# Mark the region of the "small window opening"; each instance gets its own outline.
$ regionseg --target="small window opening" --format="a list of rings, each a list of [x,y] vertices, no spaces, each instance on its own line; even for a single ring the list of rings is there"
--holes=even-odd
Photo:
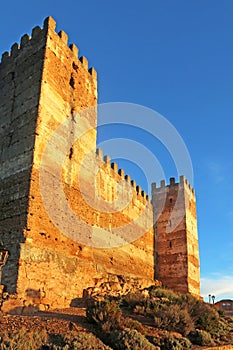
[[[73,77],[74,76],[71,76],[70,81],[69,83],[72,88],[76,87],[75,86],[75,81]]]
[[[172,244],[171,240],[169,244],[170,248],[172,248]]]
[[[171,197],[169,200],[170,204],[172,204],[173,200]]]
[[[73,148],[72,147],[70,149],[69,158],[71,161],[73,154]]]

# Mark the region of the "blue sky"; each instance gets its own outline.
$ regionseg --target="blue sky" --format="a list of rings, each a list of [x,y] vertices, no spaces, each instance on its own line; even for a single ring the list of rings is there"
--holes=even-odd
[[[56,1],[44,0],[32,3],[27,0],[23,2],[13,1],[1,3],[0,26],[1,39],[0,44],[0,52],[8,51],[14,42],[18,42],[23,33],[31,33],[31,29],[37,25],[42,25],[44,18],[51,14],[56,20],[58,30],[62,29],[68,33],[70,43],[74,42],[80,48],[80,55],[86,56],[98,72],[99,96],[99,103],[114,102],[130,102],[148,107],[158,112],[172,123],[183,139],[190,153],[194,171],[194,186],[196,190],[201,264],[202,293],[205,297],[210,293],[216,295],[216,300],[226,297],[233,299],[233,185],[232,177],[233,169],[232,149],[233,145],[233,0],[148,0],[142,1],[134,0],[119,0],[115,2],[107,0],[71,1]],[[153,151],[165,167],[166,179],[176,175],[174,166],[161,145],[155,144]],[[126,137],[128,130],[116,127],[115,131],[102,129],[100,135],[103,140],[114,135]],[[136,182],[146,188],[145,178],[140,170],[122,162],[128,171],[132,169]]]

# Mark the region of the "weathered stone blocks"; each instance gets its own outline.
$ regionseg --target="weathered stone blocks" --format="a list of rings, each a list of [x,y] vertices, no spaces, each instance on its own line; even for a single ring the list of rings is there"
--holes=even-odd
[[[84,289],[94,285],[96,280],[108,274],[116,274],[151,279],[157,275],[167,285],[170,278],[173,289],[179,284],[182,290],[197,294],[199,285],[195,201],[194,192],[190,201],[186,190],[176,215],[186,215],[179,229],[174,230],[172,239],[165,237],[164,228],[169,220],[168,209],[173,207],[167,202],[163,213],[164,219],[158,220],[156,242],[153,225],[153,207],[149,196],[127,175],[107,156],[103,157],[101,150],[96,150],[97,102],[97,74],[94,68],[88,68],[88,60],[84,57],[78,58],[78,49],[74,44],[68,45],[68,37],[65,32],[55,33],[56,23],[50,16],[44,22],[43,28],[35,27],[32,31],[32,36],[25,35],[21,38],[20,45],[14,43],[10,53],[3,53],[0,67],[0,237],[10,254],[8,261],[3,270],[3,282],[8,292],[17,296],[17,301],[13,298],[4,309],[32,306],[41,309],[70,306],[74,298],[81,297]],[[42,157],[48,143],[61,124],[63,127],[58,135],[59,142],[56,146],[53,158],[61,159],[65,150],[66,154],[61,172],[62,186],[66,200],[74,215],[81,219],[77,226],[71,222],[67,222],[66,209],[60,206],[60,198],[57,194],[55,185],[57,178],[52,169],[52,157],[48,173],[51,184],[47,192],[52,199],[51,207],[47,206],[41,193],[40,184]],[[54,202],[59,215],[69,228],[69,234],[64,233],[49,213]],[[162,183],[163,187],[175,201],[177,186],[173,179],[169,187]],[[76,239],[75,230],[87,238],[91,236],[92,244],[88,245]],[[160,194],[157,190],[153,192],[153,204],[159,205]],[[74,124],[82,135],[77,142],[74,138]],[[95,208],[96,200],[102,201],[102,211]],[[124,228],[131,223],[135,223],[127,232]],[[85,156],[92,152],[94,157],[86,159]],[[174,255],[170,254],[170,242]],[[186,186],[183,178],[181,186]],[[94,184],[94,196],[91,190]]]

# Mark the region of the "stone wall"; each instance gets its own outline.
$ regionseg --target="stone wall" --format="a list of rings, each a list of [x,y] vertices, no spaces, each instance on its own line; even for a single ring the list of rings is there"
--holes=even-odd
[[[18,148],[23,155],[21,164],[17,153],[13,158],[13,149],[8,149],[8,157],[4,156],[5,142],[1,147],[3,154],[1,161],[4,165],[4,158],[10,158],[13,168],[9,168],[7,175],[14,176],[17,185],[12,191],[12,207],[8,208],[6,204],[9,200],[8,193],[2,205],[2,213],[9,212],[12,218],[17,212],[22,223],[16,222],[13,229],[6,221],[2,222],[1,233],[5,230],[10,234],[10,240],[4,240],[6,247],[10,249],[11,257],[6,266],[3,282],[10,293],[16,291],[22,305],[29,305],[31,298],[37,298],[44,307],[62,307],[69,306],[73,299],[82,296],[83,289],[93,284],[95,279],[107,273],[121,274],[154,278],[154,240],[151,203],[149,198],[128,176],[124,176],[123,170],[118,171],[115,164],[111,164],[109,157],[102,158],[101,151],[96,149],[96,116],[97,88],[96,73],[93,68],[88,69],[88,61],[85,57],[78,58],[78,48],[74,45],[67,46],[68,36],[63,32],[55,33],[56,22],[51,18],[45,20],[43,29],[36,27],[33,31],[32,38],[24,36],[15,62],[22,61],[21,78],[15,82],[17,90],[26,86],[22,96],[14,95],[11,99],[19,110],[17,121],[9,126],[9,131],[2,130],[5,139],[12,129],[13,134],[22,145]],[[67,213],[66,205],[60,204],[58,175],[54,170],[56,161],[65,156],[61,164],[62,178],[61,187],[72,213],[72,219]],[[43,166],[44,154],[49,157],[45,159],[46,189],[41,194],[41,170]],[[14,66],[9,56],[5,62],[6,69],[11,70]],[[25,136],[30,138],[30,153],[23,141]],[[51,140],[54,145],[53,154],[46,148]],[[3,125],[9,117],[8,108],[2,118]],[[24,208],[15,199],[25,197]],[[17,257],[13,252],[10,245],[17,246]],[[9,275],[13,281],[14,290],[8,282]],[[6,100],[0,99],[4,109],[6,109]],[[21,235],[16,241],[14,229]],[[61,227],[58,222],[61,218],[65,225]],[[31,74],[36,70],[38,79]],[[27,177],[23,172],[24,166],[27,171]],[[28,117],[28,122],[24,116],[24,112]],[[11,97],[6,91],[6,98]],[[30,71],[29,77],[26,69]]]
[[[20,47],[17,43],[11,47],[11,51],[3,54],[0,66],[0,162],[1,166],[0,173],[0,229],[2,242],[6,245],[10,252],[10,254],[7,265],[3,270],[3,282],[7,285],[10,292],[15,292],[16,286],[20,243],[24,242],[24,236],[23,231],[26,226],[27,217],[30,177],[33,155],[38,108],[45,44],[44,34],[37,27],[32,32],[32,37],[25,35],[21,38]]]
[[[112,162],[108,156],[103,157],[101,150],[96,150],[97,98],[97,75],[95,69],[89,67],[86,57],[78,57],[78,49],[74,44],[68,45],[68,36],[62,31],[57,34],[55,21],[50,17],[45,20],[43,28],[37,27],[33,29],[31,38],[25,34],[22,38],[20,45],[14,44],[10,52],[3,55],[0,67],[1,86],[0,93],[0,136],[0,192],[0,234],[4,244],[11,253],[3,272],[3,282],[9,293],[17,293],[17,301],[5,303],[5,310],[17,305],[22,306],[39,305],[40,309],[59,307],[68,307],[77,297],[81,297],[84,289],[95,285],[95,281],[109,274],[139,277],[149,279],[160,278],[166,286],[185,292],[189,291],[198,295],[199,277],[198,255],[194,193],[191,202],[182,178],[183,193],[175,206],[179,186],[172,182],[170,186],[163,186],[162,192],[154,187],[153,196],[154,211],[149,196],[127,175]],[[166,193],[165,207],[157,224],[157,247],[155,256],[155,242],[153,221],[161,203],[161,193]],[[169,237],[163,231],[169,222],[172,209],[175,220],[182,218],[180,225],[173,230]]]

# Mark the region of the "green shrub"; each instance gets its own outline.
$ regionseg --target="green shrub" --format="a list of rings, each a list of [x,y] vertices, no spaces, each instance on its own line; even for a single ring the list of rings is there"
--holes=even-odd
[[[123,305],[125,305],[133,309],[136,307],[134,306],[140,306],[144,307],[146,304],[147,300],[148,299],[139,292],[134,293],[130,292],[123,298]]]
[[[179,293],[176,293],[171,290],[166,289],[162,288],[160,288],[152,286],[149,290],[149,294],[151,299],[156,298],[162,299],[165,303],[167,301],[168,303],[173,302],[177,303],[180,299],[181,298]]]
[[[95,323],[101,328],[105,331],[108,332],[118,329],[122,328],[121,322],[122,324],[122,313],[118,305],[115,301],[103,300],[105,301],[91,301],[87,306],[86,310],[86,314],[88,322]]]
[[[41,349],[42,345],[46,343],[48,338],[47,332],[44,330],[39,332],[35,331],[29,331],[25,328],[22,328],[21,330],[15,331],[10,334],[7,333],[1,334],[0,340],[0,344],[1,350],[7,350],[5,349],[14,350],[37,350]]]
[[[44,346],[43,345],[42,350],[46,349],[45,350],[49,349],[53,350],[62,349],[64,348],[62,347],[66,345],[65,339],[64,341],[64,336],[60,334],[56,334],[50,333],[52,334],[48,334],[48,340]]]
[[[212,334],[213,335],[215,335],[218,330],[220,316],[214,306],[208,304],[203,302],[188,294],[183,296],[182,297],[182,302],[183,306],[185,304],[188,309],[188,311],[195,325],[195,328],[203,330]]]
[[[188,337],[189,337],[190,341],[194,344],[202,346],[206,345],[209,346],[214,346],[215,344],[210,334],[207,332],[203,330],[196,329],[196,330],[191,332]]]
[[[3,350],[111,350],[111,348],[106,345],[100,340],[90,333],[82,332],[72,332],[65,336],[57,335],[48,335],[45,329],[39,332],[31,331],[31,332],[24,328],[21,329],[10,334],[6,333],[1,334],[0,339],[0,349]]]
[[[133,330],[133,329],[138,331],[139,332],[144,335],[145,334],[145,330],[142,324],[138,321],[131,318],[125,318],[123,322],[123,327],[126,328]]]
[[[148,337],[149,341],[155,345],[159,346],[161,350],[175,350],[190,349],[192,346],[191,342],[186,338],[180,336],[180,337],[174,334],[169,334],[168,331],[166,335],[165,333],[163,336],[158,337],[154,337],[152,336]]]
[[[213,305],[209,305],[189,294],[183,295],[162,288],[154,287],[149,287],[149,296],[142,295],[142,292],[130,293],[125,296],[123,300],[125,305],[133,309],[133,312],[153,319],[157,328],[171,332],[179,332],[184,338],[190,333],[190,340],[212,344],[214,339],[218,343],[222,342],[229,343],[233,337],[233,319],[227,319],[227,317],[220,317],[219,313]],[[100,302],[91,302],[87,308],[87,319],[91,322],[95,322],[101,332],[100,337],[105,341],[108,339],[109,333],[115,330],[134,329],[144,335],[145,329],[139,322],[132,320],[123,318],[122,313],[118,305],[120,301],[109,301],[105,300]],[[173,346],[179,347],[178,340],[171,340],[169,335],[167,342],[174,342]],[[162,345],[167,347],[172,346],[167,343]],[[195,329],[199,330],[197,333]]]
[[[80,332],[75,335],[71,336],[69,336],[69,339],[65,338],[66,341],[69,346],[70,347],[66,349],[77,350],[110,350],[110,348],[92,334],[90,333]]]
[[[171,336],[163,338],[161,344],[161,350],[175,350],[190,349],[192,346],[191,342],[186,338],[182,337],[178,337],[174,335],[171,335]]]
[[[219,324],[219,316],[217,312],[212,307],[212,311],[211,309],[207,310],[207,309],[201,313],[200,313],[198,318],[196,322],[195,321],[195,326],[200,329],[210,333],[213,335],[217,332]]]
[[[173,305],[173,304],[169,306],[165,304],[161,307],[160,307],[156,310],[154,310],[154,314],[155,326],[158,328],[164,329],[168,331],[173,331],[178,332],[185,336],[190,333],[190,331],[194,329],[194,324],[187,310],[188,309],[180,309],[180,306],[176,304]]]
[[[113,346],[115,350],[160,350],[160,348],[152,344],[140,333],[135,330],[125,329],[121,331],[116,331],[111,334],[109,338],[109,344]]]
[[[55,339],[46,345],[42,347],[42,350],[111,350],[111,348],[106,345],[92,334],[91,333],[81,332],[72,332],[67,335],[63,337],[58,337],[63,339]]]

